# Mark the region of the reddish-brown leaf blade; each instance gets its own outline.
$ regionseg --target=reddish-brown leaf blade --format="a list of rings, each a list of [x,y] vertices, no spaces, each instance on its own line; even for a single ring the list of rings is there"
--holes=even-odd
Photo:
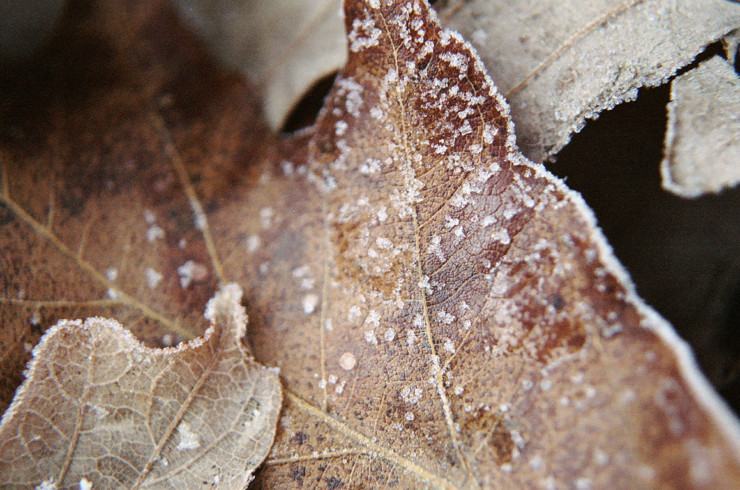
[[[247,236],[244,261],[235,257],[233,270],[261,280],[247,288],[251,315],[263,326],[251,335],[258,358],[281,367],[289,394],[282,429],[260,479],[265,486],[416,486],[423,482],[438,487],[567,485],[596,486],[724,485],[738,480],[737,425],[711,392],[668,325],[640,302],[580,198],[542,168],[524,159],[516,150],[507,107],[468,45],[456,35],[440,29],[424,2],[400,2],[346,2],[350,57],[314,129],[296,139],[277,166],[268,165],[250,193],[212,216],[223,246],[239,236]],[[240,212],[247,218],[240,224],[232,218]]]

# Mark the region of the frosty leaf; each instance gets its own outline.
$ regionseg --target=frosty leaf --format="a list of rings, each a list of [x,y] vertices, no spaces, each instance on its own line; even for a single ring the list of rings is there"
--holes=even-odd
[[[217,69],[193,37],[177,24],[175,13],[161,1],[137,2],[135,7],[118,1],[97,3],[89,9],[71,8],[49,48],[25,65],[0,73],[0,92],[4,94],[0,112],[0,351],[0,411],[5,409],[21,379],[21,373],[43,331],[63,318],[109,317],[117,320],[148,345],[168,346],[200,336],[207,326],[202,315],[206,303],[224,280],[221,262],[209,242],[204,210],[218,205],[216,197],[236,174],[233,166],[243,163],[242,155],[259,155],[263,145],[272,140],[256,117],[257,105],[249,87],[232,74]],[[172,144],[172,132],[186,131],[202,144],[193,154],[180,153]]]
[[[738,424],[712,393],[670,327],[638,299],[579,197],[539,166],[527,161],[516,151],[507,105],[491,84],[477,58],[457,35],[440,29],[424,2],[368,2],[346,2],[349,58],[314,129],[288,142],[278,166],[268,162],[233,195],[235,199],[210,216],[217,248],[225,248],[242,238],[247,254],[233,254],[228,266],[245,286],[250,317],[262,327],[250,333],[257,358],[282,368],[288,400],[274,447],[258,477],[263,487],[471,487],[523,488],[541,486],[643,487],[681,484],[729,486],[738,481]]]
[[[334,72],[345,63],[346,54],[343,48],[344,30],[339,14],[341,3],[337,0],[307,1],[299,0],[238,1],[230,0],[178,0],[177,2],[191,23],[208,42],[212,50],[221,60],[247,74],[263,90],[265,117],[274,130],[282,126],[289,112],[301,97],[318,80]]]
[[[719,192],[740,183],[740,81],[732,66],[725,60],[716,56],[674,80],[671,86],[671,101],[668,106],[668,124],[661,172],[665,189],[686,197],[695,197],[704,193]]]
[[[201,49],[173,25],[172,13],[158,2],[106,2],[67,25],[56,55],[44,58],[41,87],[17,82],[2,106],[0,223],[3,341],[14,356],[2,373],[20,374],[17,352],[58,317],[114,316],[151,344],[197,336],[203,329],[197,318],[217,284],[238,280],[244,289],[255,358],[280,368],[288,388],[274,448],[258,478],[265,487],[486,487],[581,486],[637,487],[685,484],[732,487],[738,480],[738,426],[713,394],[668,326],[637,299],[577,195],[515,151],[507,107],[466,45],[456,36],[441,30],[423,2],[348,2],[350,60],[315,128],[279,144],[259,121],[249,86],[204,60]]]
[[[92,484],[92,488],[189,487],[196,482],[207,482],[223,488],[243,488],[270,448],[281,403],[278,376],[253,361],[242,345],[246,322],[239,286],[232,284],[223,288],[208,304],[206,315],[214,325],[201,337],[175,348],[154,349],[145,347],[115,320],[96,317],[81,321],[62,321],[48,331],[35,349],[27,378],[0,422],[0,479],[11,486],[32,487],[47,482],[63,488]]]
[[[539,161],[554,154],[568,142],[573,131],[578,131],[588,118],[596,117],[603,110],[635,97],[639,87],[659,85],[689,61],[708,44],[740,25],[740,4],[724,0],[691,1],[649,0],[595,2],[514,2],[481,0],[468,2],[450,1],[440,13],[446,25],[459,31],[476,46],[497,84],[510,103],[522,151],[531,159]]]

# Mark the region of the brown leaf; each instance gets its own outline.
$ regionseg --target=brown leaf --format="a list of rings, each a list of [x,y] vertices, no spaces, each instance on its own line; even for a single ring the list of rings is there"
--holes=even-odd
[[[309,486],[485,487],[581,486],[586,487],[733,486],[738,480],[738,426],[700,376],[684,346],[664,321],[640,302],[580,198],[542,168],[524,159],[516,149],[507,107],[467,45],[457,35],[441,30],[422,2],[392,2],[377,9],[378,2],[348,2],[349,58],[315,128],[291,143],[278,167],[265,163],[263,177],[210,217],[218,249],[246,236],[249,254],[234,257],[228,264],[246,286],[250,316],[263,327],[250,334],[257,357],[281,368],[287,388],[287,403],[274,448],[258,478],[264,487]]]
[[[106,2],[72,8],[49,48],[25,66],[3,72],[0,142],[0,235],[1,357],[0,398],[4,409],[21,380],[21,370],[44,330],[61,318],[109,317],[118,320],[149,345],[167,346],[199,336],[207,325],[201,314],[224,276],[207,238],[209,230],[197,228],[209,206],[218,206],[218,192],[238,175],[248,172],[239,168],[251,153],[258,156],[271,138],[257,116],[257,103],[250,89],[236,76],[216,67],[193,37],[177,24],[175,13],[161,1],[140,3]],[[172,144],[168,128],[189,127],[201,145],[193,155],[179,154]],[[193,186],[197,180],[200,193],[196,197]]]
[[[0,479],[6,484],[22,487],[41,486],[42,482],[57,487],[144,487],[148,486],[186,488],[196,482],[210,482],[222,488],[243,488],[270,449],[281,402],[278,376],[256,363],[240,343],[246,331],[246,315],[240,303],[242,291],[235,283],[224,287],[209,303],[205,316],[214,324],[203,336],[176,348],[154,349],[145,347],[116,321],[97,317],[81,321],[62,321],[49,330],[35,349],[28,376],[0,423]]]
[[[84,302],[105,299],[110,286],[123,293],[105,315],[147,319],[132,329],[152,343],[181,329],[183,337],[201,330],[196,318],[217,283],[235,279],[244,287],[255,358],[281,368],[287,399],[272,451],[258,481],[268,487],[464,487],[736,485],[738,478],[738,424],[715,397],[668,325],[640,302],[578,196],[516,151],[508,109],[465,42],[439,27],[423,2],[372,3],[348,2],[350,59],[316,126],[276,148],[255,117],[249,89],[205,62],[181,32],[171,32],[171,18],[149,4],[114,15],[79,20],[84,28],[111,17],[119,40],[93,64],[108,87],[94,82],[85,100],[53,98],[20,124],[24,138],[3,144],[3,248],[13,252],[3,275],[3,327],[34,339],[28,328],[35,307],[42,308],[40,327],[56,315],[79,316]],[[183,287],[178,269],[203,272],[188,260],[207,268],[207,278]],[[146,210],[152,210],[166,237],[149,244]],[[74,195],[81,183],[86,190],[60,213],[49,196]],[[158,288],[147,287],[147,266],[164,274]],[[81,236],[94,237],[95,249],[76,254]],[[37,301],[71,298],[72,311]],[[52,195],[43,177],[51,167],[58,190]],[[105,273],[111,267],[119,271],[114,283]],[[23,341],[9,335],[15,353]]]
[[[2,376],[1,395],[4,409],[20,381],[22,368],[41,333],[61,318],[112,317],[149,345],[170,346],[199,336],[207,325],[202,316],[207,302],[224,276],[210,239],[205,211],[218,205],[216,189],[227,187],[244,155],[260,155],[271,138],[256,115],[257,105],[250,88],[236,76],[216,67],[193,37],[177,24],[174,12],[163,2],[116,2],[71,5],[60,31],[48,48],[26,64],[2,73],[2,104],[0,111],[0,263]],[[219,369],[231,362],[233,370],[198,378],[206,386],[187,386],[192,380],[182,379],[183,392],[172,392],[171,404],[163,408],[148,435],[143,425],[139,434],[122,431],[133,443],[113,437],[104,447],[88,448],[95,441],[86,435],[121,429],[112,422],[145,422],[147,411],[132,406],[138,413],[110,412],[111,423],[101,411],[90,411],[68,420],[61,415],[78,413],[57,411],[53,420],[59,435],[37,433],[38,439],[12,442],[27,443],[31,451],[48,451],[49,466],[33,469],[17,460],[3,468],[3,481],[19,476],[57,481],[65,475],[76,487],[80,480],[99,481],[79,457],[87,450],[128,464],[98,468],[127,487],[138,477],[155,479],[169,471],[168,478],[183,488],[199,477],[242,485],[269,448],[280,403],[278,380],[238,352],[234,337],[244,335],[233,324],[230,336],[213,335],[201,348],[181,348],[176,356],[145,350],[124,334],[120,348],[152,358],[201,362],[226,354]],[[179,154],[172,144],[167,126],[191,128],[207,148],[217,153]],[[200,457],[191,462],[161,452],[191,432],[201,441]],[[133,362],[121,389],[146,391],[145,378]],[[59,380],[65,388],[80,366],[58,362]],[[45,394],[30,386],[15,405],[22,406]],[[242,426],[253,413],[258,401],[265,425]],[[6,461],[26,455],[4,437]],[[17,422],[24,409],[15,407],[6,413],[9,433]],[[100,392],[86,394],[102,399],[96,405],[114,407],[117,400],[104,401]],[[102,327],[100,321],[89,320],[91,340]],[[167,468],[153,463],[157,455],[166,454]],[[84,402],[68,399],[73,409],[86,410]],[[57,409],[64,400],[57,397],[46,403]],[[62,354],[53,338],[45,346]],[[173,370],[161,376],[188,376]],[[143,474],[147,462],[153,464],[147,476]],[[210,442],[227,443],[227,451]],[[218,341],[231,341],[226,351]]]

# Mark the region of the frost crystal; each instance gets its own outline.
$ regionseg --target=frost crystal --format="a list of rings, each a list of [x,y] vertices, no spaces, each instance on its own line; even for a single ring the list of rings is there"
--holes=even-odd
[[[303,297],[302,304],[303,310],[305,314],[310,314],[314,312],[319,302],[319,297],[314,294],[309,294]]]
[[[163,275],[157,271],[151,268],[146,268],[145,274],[147,285],[151,290],[157,287],[157,286],[163,278]]]
[[[200,447],[200,439],[198,434],[194,433],[190,427],[186,422],[181,422],[178,427],[178,432],[180,440],[178,444],[175,449],[180,451],[187,450],[191,450],[196,449]]]

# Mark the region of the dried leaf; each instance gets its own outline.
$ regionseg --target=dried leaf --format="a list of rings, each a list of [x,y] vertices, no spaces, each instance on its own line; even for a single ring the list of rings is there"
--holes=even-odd
[[[685,197],[696,197],[705,193],[719,192],[740,182],[740,116],[740,81],[732,66],[725,60],[716,56],[674,80],[671,86],[671,101],[668,106],[668,125],[664,150],[665,157],[661,164],[661,173],[665,189]]]
[[[341,5],[338,0],[307,1],[299,0],[242,1],[226,0],[177,0],[181,10],[208,42],[212,50],[221,60],[245,73],[260,86],[263,92],[263,105],[267,121],[273,129],[279,129],[284,123],[290,111],[315,82],[334,72],[345,63],[344,31],[340,16]]]
[[[290,143],[278,168],[265,162],[261,178],[234,195],[238,198],[210,216],[217,248],[226,248],[244,236],[248,254],[232,257],[229,267],[246,287],[250,317],[262,326],[250,334],[257,358],[282,369],[288,398],[273,451],[257,477],[263,487],[454,487],[526,488],[535,486],[658,487],[663,485],[732,486],[738,482],[738,425],[701,378],[686,349],[666,323],[640,302],[579,197],[539,166],[524,159],[515,148],[508,109],[468,47],[457,35],[441,30],[423,2],[347,2],[350,57],[315,128]]]
[[[204,307],[223,277],[220,263],[213,253],[205,211],[219,204],[213,195],[227,187],[242,152],[258,154],[272,139],[255,116],[258,107],[248,87],[237,76],[217,69],[165,2],[112,2],[72,6],[51,46],[15,71],[1,73],[3,101],[0,111],[0,326],[3,410],[18,384],[30,348],[44,331],[61,318],[114,317],[149,345],[173,345],[200,335],[205,328]],[[224,296],[236,317],[221,318],[212,336],[166,352],[144,348],[112,321],[62,322],[37,351],[29,383],[47,383],[41,388],[28,384],[4,417],[1,482],[59,482],[131,487],[136,480],[184,488],[201,479],[241,487],[269,449],[280,404],[278,379],[240,352],[244,324],[235,291]],[[169,126],[194,132],[206,148],[193,155],[179,154],[171,142]],[[114,374],[123,393],[103,383]],[[66,398],[42,391],[48,388],[75,394]],[[92,366],[88,354],[111,361]],[[151,361],[151,373],[134,360]],[[223,316],[216,301],[212,314]],[[45,378],[42,371],[51,370],[55,377]],[[122,400],[129,392],[140,398]]]
[[[638,87],[659,85],[694,58],[705,46],[740,25],[740,4],[723,0],[694,1],[690,0],[639,0],[598,2],[514,2],[481,0],[468,2],[452,1],[440,12],[446,26],[458,30],[475,45],[497,84],[510,103],[520,146],[524,154],[537,162],[552,156],[568,142],[572,133],[581,129],[587,120],[623,101],[636,98]]]
[[[4,269],[3,339],[17,351],[38,307],[40,328],[57,315],[108,308],[150,343],[179,331],[184,338],[200,331],[194,316],[217,283],[236,280],[244,287],[255,358],[280,368],[288,390],[273,449],[258,477],[263,486],[463,487],[602,486],[737,486],[739,425],[719,402],[668,325],[638,300],[578,196],[516,151],[508,109],[465,42],[439,27],[424,2],[377,2],[348,2],[350,58],[316,126],[275,148],[275,141],[255,119],[248,88],[204,62],[181,32],[172,32],[170,17],[142,1],[120,13],[120,1],[108,5],[117,42],[85,30],[102,16],[83,19],[71,29],[89,45],[106,47],[95,66],[108,85],[88,82],[69,99],[35,97],[46,104],[18,125],[24,137],[2,141],[2,234]],[[108,287],[125,294],[104,307],[82,302],[106,298]],[[149,243],[150,210],[166,236]],[[162,282],[151,290],[146,281],[147,266],[162,272]],[[58,207],[58,196],[77,196]],[[76,74],[78,64],[61,64]]]
[[[167,346],[200,336],[207,326],[202,316],[206,303],[224,280],[219,260],[211,256],[207,227],[203,227],[206,208],[219,205],[217,197],[242,170],[244,155],[261,155],[263,146],[274,140],[256,116],[259,107],[249,87],[234,75],[217,69],[193,37],[177,24],[175,13],[161,1],[128,3],[98,2],[89,9],[71,9],[51,47],[28,65],[2,74],[0,92],[4,94],[0,115],[0,311],[0,370],[0,409],[5,409],[21,379],[21,372],[42,332],[62,318],[113,317],[150,346]],[[170,130],[190,130],[190,137],[202,143],[192,154],[179,153],[172,143]]]
[[[42,482],[59,487],[155,487],[187,488],[195,482],[210,482],[222,488],[243,488],[270,449],[281,402],[278,376],[255,362],[241,344],[246,328],[246,315],[240,303],[242,291],[235,283],[225,287],[209,302],[206,314],[213,326],[201,337],[175,348],[146,348],[115,320],[96,317],[81,321],[62,321],[49,330],[35,349],[28,376],[0,424],[0,480],[9,485],[23,487],[41,486]]]

